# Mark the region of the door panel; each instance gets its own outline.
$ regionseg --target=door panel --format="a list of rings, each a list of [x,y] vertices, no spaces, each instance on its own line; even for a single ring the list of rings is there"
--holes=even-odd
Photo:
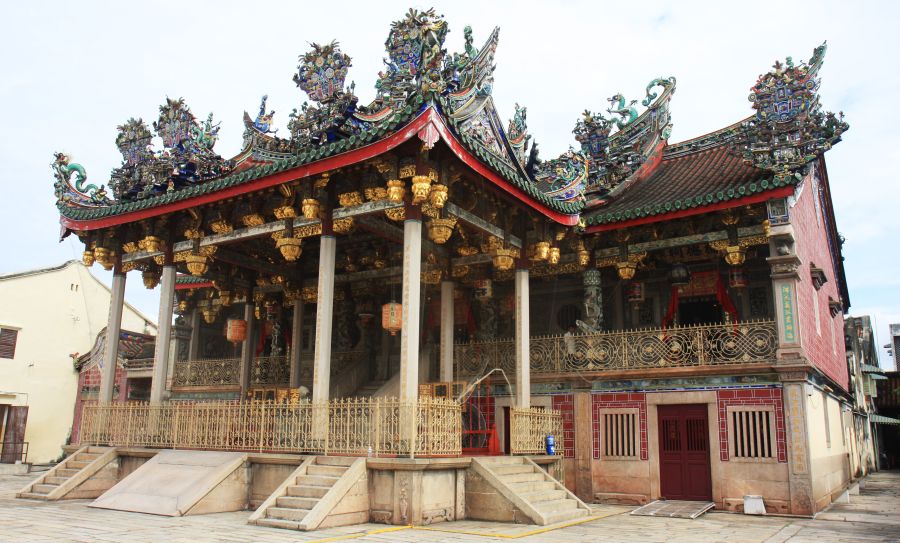
[[[3,438],[2,450],[0,448],[0,463],[14,463],[18,460],[22,460],[23,445],[28,411],[28,406],[9,406],[7,418]]]
[[[711,500],[711,493],[709,431],[706,404],[695,405],[672,405],[658,406],[658,419],[660,459],[660,492],[662,497],[672,500]]]

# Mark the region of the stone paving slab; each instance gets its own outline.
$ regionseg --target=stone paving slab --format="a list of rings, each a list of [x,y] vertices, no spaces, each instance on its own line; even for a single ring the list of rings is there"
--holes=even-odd
[[[0,476],[0,542],[33,543],[68,542],[89,543],[194,543],[198,542],[321,543],[336,541],[367,543],[480,543],[494,541],[573,543],[589,542],[616,543],[636,542],[671,543],[828,543],[833,542],[866,543],[900,540],[900,472],[873,474],[860,496],[852,496],[850,504],[836,505],[814,520],[772,516],[758,517],[713,511],[695,520],[630,516],[631,507],[605,505],[593,507],[593,515],[599,518],[546,531],[543,527],[474,521],[460,521],[433,525],[425,529],[368,524],[310,532],[299,532],[247,525],[248,511],[181,517],[164,517],[87,507],[88,500],[49,502],[15,499],[13,494],[30,479],[22,476]]]

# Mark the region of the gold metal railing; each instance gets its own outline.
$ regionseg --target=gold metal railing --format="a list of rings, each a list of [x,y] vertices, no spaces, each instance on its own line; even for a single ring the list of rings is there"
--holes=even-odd
[[[774,320],[765,320],[723,324],[635,330],[584,335],[531,337],[529,343],[531,373],[555,373],[620,370],[650,368],[737,364],[774,361],[777,344],[777,326]],[[515,346],[511,338],[492,341],[458,344],[454,346],[454,358],[457,375],[466,376],[479,375],[492,368],[502,368],[509,375],[515,374]]]
[[[538,408],[514,408],[510,408],[510,425],[512,429],[510,437],[510,444],[511,454],[546,454],[546,439],[548,435],[554,436],[555,442],[556,455],[563,456],[563,437],[562,416],[560,411],[552,410],[545,410]]]
[[[176,361],[173,373],[173,387],[193,387],[239,385],[240,358],[220,358],[214,359]]]
[[[402,402],[393,398],[351,398],[322,403],[205,402],[201,403],[175,402],[155,405],[140,403],[97,405],[84,405],[79,439],[82,444],[163,448],[356,455],[399,456],[460,456],[462,426],[460,405],[455,401],[436,398],[420,398],[417,404]]]
[[[255,357],[253,363],[250,375],[250,383],[252,386],[275,385],[282,385],[287,386],[290,381],[290,362],[288,356],[271,356],[267,357]]]

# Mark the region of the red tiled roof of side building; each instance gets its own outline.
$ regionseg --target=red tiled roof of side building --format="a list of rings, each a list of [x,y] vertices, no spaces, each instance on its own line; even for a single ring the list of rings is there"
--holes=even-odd
[[[622,222],[692,209],[698,209],[729,200],[736,200],[790,183],[790,179],[784,181],[772,178],[770,173],[748,164],[725,145],[673,157],[667,157],[644,179],[636,182],[600,206],[584,213],[585,221],[588,226]]]

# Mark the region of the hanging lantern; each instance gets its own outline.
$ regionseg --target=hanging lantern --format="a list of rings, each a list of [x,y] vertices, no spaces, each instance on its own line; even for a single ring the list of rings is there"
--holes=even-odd
[[[412,178],[412,192],[413,196],[412,203],[415,205],[421,204],[428,199],[431,189],[432,178],[426,175],[417,175]]]
[[[727,263],[732,266],[741,266],[745,262],[746,254],[746,248],[740,245],[733,246],[727,246],[724,258]]]
[[[579,265],[583,267],[587,266],[590,262],[590,253],[582,240],[579,240],[577,247],[577,257]]]
[[[292,237],[284,237],[276,240],[276,248],[278,248],[286,262],[294,262],[299,258],[302,252],[302,240]]]
[[[319,218],[319,214],[320,204],[318,200],[312,198],[302,199],[302,211],[304,218],[314,220]]]
[[[106,247],[94,247],[93,254],[95,261],[101,265],[104,269],[108,271],[112,269],[115,262],[114,253],[107,249]]]
[[[690,283],[691,275],[689,269],[683,263],[676,263],[670,271],[669,276],[670,281],[673,286],[683,286]]]
[[[382,308],[382,325],[385,330],[389,332],[392,336],[397,334],[402,328],[402,324],[401,320],[402,316],[402,305],[393,301],[384,304]]]
[[[534,248],[534,260],[539,261],[544,261],[548,259],[550,252],[550,243],[547,241],[540,241],[535,243]]]
[[[405,186],[404,181],[397,179],[387,180],[387,197],[391,202],[398,203],[402,203],[405,196]]]
[[[631,282],[626,285],[625,290],[626,299],[630,303],[637,304],[643,302],[645,299],[644,283],[640,282]]]
[[[194,276],[202,276],[208,269],[207,257],[202,255],[189,254],[185,258],[186,265],[189,272]]]
[[[428,234],[430,239],[438,245],[442,245],[447,242],[452,235],[455,226],[457,222],[455,218],[437,218],[431,220],[428,225]]]
[[[435,184],[431,186],[431,190],[429,196],[429,201],[431,205],[438,209],[442,209],[446,203],[448,198],[448,186],[441,184]]]
[[[556,265],[559,263],[561,256],[561,252],[559,247],[551,247],[549,250],[548,259],[548,263],[552,265]]]
[[[226,329],[226,339],[235,344],[245,341],[247,333],[247,320],[231,318],[227,320]]]
[[[634,261],[629,260],[627,261],[617,262],[616,265],[618,276],[623,280],[631,280],[634,276],[636,271],[637,265]]]
[[[142,271],[142,278],[144,286],[148,289],[153,289],[159,284],[160,278],[160,272],[158,268],[150,267]]]
[[[155,253],[160,251],[161,249],[162,240],[156,236],[149,235],[142,239],[138,243],[138,247],[150,253]]]
[[[748,278],[745,270],[741,267],[734,267],[729,269],[728,274],[729,286],[733,288],[742,288],[748,286]]]

